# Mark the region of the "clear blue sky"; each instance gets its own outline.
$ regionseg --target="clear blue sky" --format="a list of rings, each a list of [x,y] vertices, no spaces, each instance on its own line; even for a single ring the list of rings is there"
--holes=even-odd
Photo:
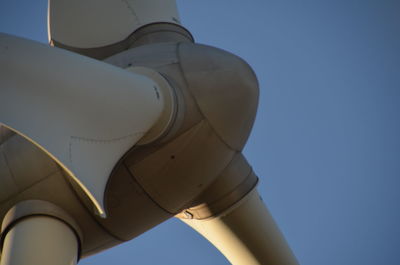
[[[198,42],[216,46],[232,52],[246,59],[257,73],[261,87],[260,106],[254,130],[245,149],[246,156],[261,179],[259,190],[302,265],[400,265],[400,2],[387,0],[319,0],[227,1],[190,1],[178,0],[182,22],[191,31]],[[178,221],[172,219],[132,241],[82,261],[81,264],[139,264],[144,265],[169,264],[229,264],[207,241]],[[0,31],[46,42],[46,0],[0,0]]]

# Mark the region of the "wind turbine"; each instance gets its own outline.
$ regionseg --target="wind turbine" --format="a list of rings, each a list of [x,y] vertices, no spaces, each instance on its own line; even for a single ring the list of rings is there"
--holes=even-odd
[[[52,48],[35,42],[3,34],[0,38],[0,122],[4,125],[1,129],[0,195],[4,202],[0,208],[2,223],[1,242],[2,246],[1,265],[18,264],[75,264],[78,260],[133,238],[175,215],[207,238],[234,264],[298,264],[255,190],[257,178],[241,152],[250,132],[257,108],[258,88],[256,77],[249,66],[237,56],[210,46],[195,44],[191,35],[180,23],[175,1],[148,0],[134,1],[71,1],[49,0],[49,35]]]

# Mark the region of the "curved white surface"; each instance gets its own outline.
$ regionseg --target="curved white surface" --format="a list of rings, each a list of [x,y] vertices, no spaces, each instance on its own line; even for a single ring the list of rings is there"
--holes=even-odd
[[[140,27],[147,24],[159,22],[164,22],[180,24],[175,0],[123,0],[119,1],[101,0],[50,0],[48,15],[49,40],[54,40],[62,44],[78,48],[95,48],[114,44],[123,40]]]
[[[78,242],[73,230],[63,222],[54,218],[46,216],[37,216],[23,219],[16,223],[6,235],[2,251],[3,253],[1,258],[0,265],[76,265],[78,256]]]
[[[120,158],[155,124],[163,110],[163,99],[157,84],[148,78],[92,59],[32,41],[0,33],[0,123],[22,135],[44,150],[62,166],[80,185],[91,199],[101,216],[105,216],[103,201],[104,190],[111,171]]]
[[[188,219],[180,219],[202,235],[214,245],[233,265],[263,265],[267,264],[272,265],[299,265],[296,259],[268,210],[262,201],[257,191],[254,190],[227,212],[218,217],[204,220]]]

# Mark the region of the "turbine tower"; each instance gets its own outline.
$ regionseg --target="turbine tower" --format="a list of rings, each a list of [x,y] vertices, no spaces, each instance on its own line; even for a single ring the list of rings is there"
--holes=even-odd
[[[232,264],[250,265],[255,264],[287,265],[298,264],[295,258],[258,194],[256,188],[258,178],[241,152],[252,128],[256,113],[258,100],[258,85],[256,77],[249,65],[239,57],[220,49],[195,43],[192,34],[181,25],[175,0],[130,0],[118,1],[96,0],[49,0],[48,18],[50,47],[36,42],[0,33],[0,218],[2,222],[0,240],[0,265],[54,265],[77,264],[79,260],[134,238],[172,217],[178,218],[201,234],[220,250]]]

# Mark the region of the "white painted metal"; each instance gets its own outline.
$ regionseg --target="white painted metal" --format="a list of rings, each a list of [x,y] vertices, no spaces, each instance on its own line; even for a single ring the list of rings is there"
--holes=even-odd
[[[38,43],[4,34],[0,34],[0,123],[17,132],[44,150],[66,170],[83,189],[92,200],[100,215],[105,216],[103,201],[104,190],[110,173],[117,162],[158,120],[164,108],[162,95],[157,84],[148,78],[92,59]]]
[[[0,265],[75,265],[77,262],[78,248],[78,240],[71,228],[61,221],[52,217],[44,216],[34,216],[21,220],[12,227],[10,231],[6,234],[1,257]]]
[[[159,119],[153,127],[149,130],[145,136],[141,138],[137,145],[144,145],[150,143],[159,138],[167,132],[175,117],[177,109],[176,106],[177,102],[176,97],[173,90],[166,79],[159,73],[149,68],[143,67],[129,67],[124,70],[133,71],[131,72],[145,76],[153,80],[159,85],[160,91],[164,99],[164,110]]]
[[[119,1],[103,0],[49,0],[49,15],[48,19],[49,35],[49,40],[54,40],[65,45],[78,48],[95,48],[114,44],[123,40],[137,29],[147,24],[161,22],[180,24],[175,0],[123,0]]]
[[[298,265],[296,260],[279,229],[264,204],[261,200],[257,191],[253,191],[243,200],[220,216],[215,218],[205,220],[187,219],[180,219],[183,221],[209,240],[214,246],[218,248],[221,252],[232,264],[239,265],[245,264],[248,265]]]

